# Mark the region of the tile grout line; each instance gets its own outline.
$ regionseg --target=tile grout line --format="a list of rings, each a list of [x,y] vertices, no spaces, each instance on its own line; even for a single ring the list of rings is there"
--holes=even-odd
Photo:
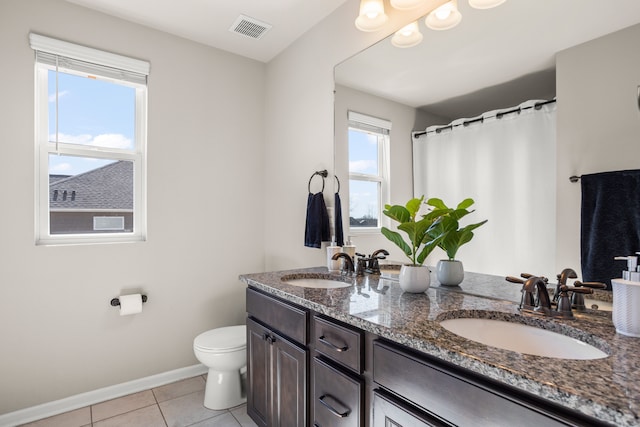
[[[165,415],[163,412],[157,397],[153,388],[152,387],[151,391],[157,406],[158,410],[160,413],[163,420],[165,426],[168,427],[168,422],[165,417]]]

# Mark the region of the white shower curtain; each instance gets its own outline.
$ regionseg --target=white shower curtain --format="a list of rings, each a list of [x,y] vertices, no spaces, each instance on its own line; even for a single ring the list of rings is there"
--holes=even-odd
[[[506,114],[497,119],[497,114],[514,108],[492,111],[482,115],[484,121],[463,125],[471,119],[460,119],[451,123],[452,128],[436,133],[438,126],[427,128],[427,134],[415,137],[413,142],[414,180],[414,195],[441,198],[447,205],[454,206],[467,197],[474,198],[476,211],[463,219],[462,225],[488,219],[488,223],[476,230],[474,239],[460,249],[456,258],[463,261],[465,270],[500,275],[517,275],[523,272],[555,278],[556,168],[556,103],[534,107],[539,101],[527,101],[519,106],[521,112]],[[431,255],[428,263],[434,266],[438,259],[447,257],[439,250]]]

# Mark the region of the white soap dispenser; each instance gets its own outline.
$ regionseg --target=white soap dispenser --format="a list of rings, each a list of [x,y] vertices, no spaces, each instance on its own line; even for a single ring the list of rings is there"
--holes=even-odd
[[[333,260],[332,258],[335,254],[340,253],[342,248],[336,244],[335,236],[332,236],[331,244],[327,248],[327,267],[329,271],[339,271],[340,269],[341,259]]]
[[[638,256],[630,255],[632,256],[618,256],[614,257],[614,260],[627,260],[627,270],[623,270],[623,279],[637,282],[640,281],[640,272],[638,272]]]

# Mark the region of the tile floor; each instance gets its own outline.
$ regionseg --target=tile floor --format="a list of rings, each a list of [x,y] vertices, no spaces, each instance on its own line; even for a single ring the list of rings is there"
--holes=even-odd
[[[188,427],[256,427],[255,423],[246,415],[246,404],[227,410],[216,411],[205,408],[203,404],[206,376],[198,376],[86,407],[23,425],[22,427]]]

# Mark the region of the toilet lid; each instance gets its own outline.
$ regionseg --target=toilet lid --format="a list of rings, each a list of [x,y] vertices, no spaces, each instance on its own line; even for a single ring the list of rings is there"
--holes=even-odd
[[[194,339],[194,346],[203,350],[229,351],[241,348],[246,346],[246,325],[239,325],[237,326],[223,327],[203,332]]]

